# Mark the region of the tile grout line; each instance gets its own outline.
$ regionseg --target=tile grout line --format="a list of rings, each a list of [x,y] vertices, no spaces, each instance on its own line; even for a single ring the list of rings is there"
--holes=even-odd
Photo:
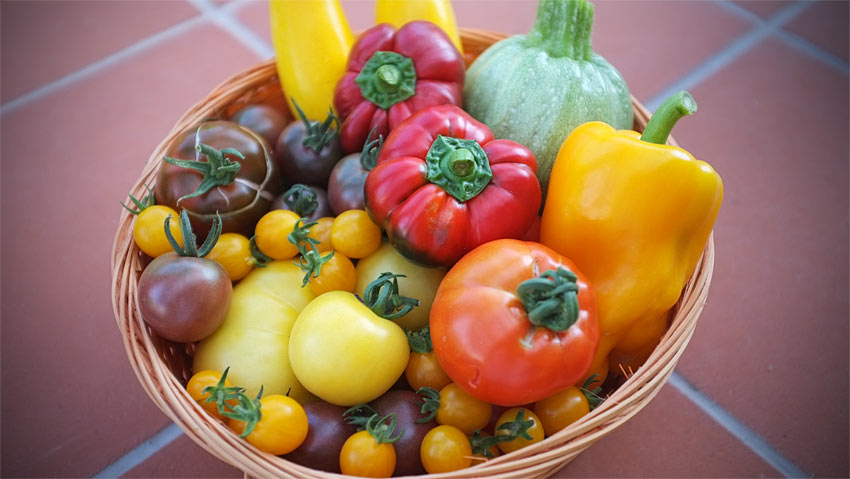
[[[145,38],[127,47],[79,69],[65,76],[22,95],[0,106],[0,115],[8,113],[59,90],[72,85],[142,52],[173,38],[202,23],[205,19],[202,15],[198,15]]]
[[[781,25],[776,27],[775,34],[789,45],[825,63],[839,71],[845,74],[850,74],[850,64],[845,60],[802,37],[786,30]],[[763,23],[766,21],[754,13],[729,0],[713,0],[720,6],[732,13],[750,20],[756,23]]]
[[[803,471],[779,452],[764,439],[707,395],[699,390],[675,370],[668,379],[668,383],[674,387],[717,423],[770,465],[786,477],[791,478],[805,478],[810,476]]]
[[[706,60],[666,88],[649,99],[645,105],[650,111],[654,111],[667,98],[681,90],[687,90],[692,88],[730,64],[774,33],[783,25],[794,18],[809,6],[811,2],[798,0],[765,21],[760,21],[749,31],[741,36],[714,55]],[[726,5],[722,1],[719,5]]]
[[[157,452],[167,446],[184,433],[176,424],[171,423],[160,431],[143,442],[92,477],[99,478],[116,478],[120,477],[145,461]]]
[[[247,47],[262,60],[268,59],[274,57],[274,52],[273,48],[252,30],[243,24],[231,14],[231,9],[236,7],[226,8],[229,6],[219,7],[214,5],[208,0],[186,0],[192,5],[200,11],[214,23],[228,33],[238,41]]]

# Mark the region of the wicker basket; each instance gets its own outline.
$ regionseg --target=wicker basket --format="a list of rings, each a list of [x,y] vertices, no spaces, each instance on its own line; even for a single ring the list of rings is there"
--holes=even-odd
[[[203,411],[190,397],[184,387],[191,374],[191,362],[194,346],[169,342],[156,336],[140,318],[136,301],[138,279],[145,265],[145,257],[134,244],[132,236],[132,216],[123,210],[113,247],[112,264],[112,280],[113,308],[130,362],[141,384],[156,405],[194,441],[215,456],[254,477],[285,477],[330,478],[338,475],[314,470],[257,450]],[[672,313],[671,325],[659,345],[644,365],[595,410],[567,428],[539,443],[464,470],[428,477],[453,478],[481,477],[496,478],[533,478],[550,476],[595,442],[621,425],[645,406],[659,391],[671,373],[690,339],[707,297],[714,261],[714,244],[712,238]],[[139,197],[144,194],[144,184],[152,185],[166,146],[182,131],[207,119],[228,116],[244,105],[259,102],[284,105],[273,60],[234,76],[217,87],[208,96],[185,113],[151,155],[131,193]],[[491,44],[506,36],[498,33],[464,29],[461,38],[469,62]],[[645,108],[634,99],[635,130],[642,131],[650,117]]]

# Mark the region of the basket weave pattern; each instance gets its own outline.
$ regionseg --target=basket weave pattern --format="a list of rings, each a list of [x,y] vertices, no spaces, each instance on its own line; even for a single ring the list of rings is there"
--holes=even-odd
[[[130,362],[142,386],[155,404],[193,440],[213,455],[254,477],[330,478],[338,475],[314,470],[259,451],[202,410],[187,394],[185,385],[192,373],[191,369],[194,346],[175,343],[160,338],[147,327],[138,313],[136,294],[139,277],[145,265],[145,257],[134,244],[132,234],[133,215],[122,211],[112,253],[112,295],[114,311]],[[657,394],[670,375],[691,337],[707,297],[714,261],[714,245],[712,237],[671,315],[670,327],[646,363],[596,409],[565,429],[541,442],[468,469],[427,477],[434,478],[528,478],[549,477],[588,447],[635,415]],[[144,184],[152,186],[167,145],[184,130],[212,118],[225,118],[243,106],[260,101],[283,105],[274,61],[268,61],[238,74],[218,86],[204,99],[189,109],[152,153],[131,192],[139,198],[145,193]],[[485,49],[506,35],[493,32],[465,29],[461,33],[467,61],[471,61]],[[646,109],[633,98],[636,130],[642,131],[650,117]]]

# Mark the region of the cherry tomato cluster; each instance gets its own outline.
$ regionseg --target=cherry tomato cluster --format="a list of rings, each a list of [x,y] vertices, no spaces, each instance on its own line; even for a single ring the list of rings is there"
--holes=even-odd
[[[130,196],[134,240],[150,261],[139,280],[139,300],[141,316],[158,335],[177,342],[197,342],[193,375],[185,389],[200,408],[261,450],[316,469],[366,477],[449,472],[471,466],[540,441],[581,418],[602,399],[596,375],[580,386],[574,384],[590,367],[563,350],[584,350],[594,343],[594,312],[587,285],[567,260],[532,243],[489,241],[452,250],[450,262],[410,253],[418,247],[401,236],[387,237],[387,230],[404,227],[389,220],[376,223],[366,179],[383,157],[384,138],[369,132],[362,152],[343,156],[332,113],[322,122],[308,121],[298,109],[300,120],[287,125],[287,116],[266,105],[250,105],[226,120],[207,122],[179,137],[169,149],[153,189],[140,199]],[[533,177],[533,157],[512,144],[493,142],[481,152],[505,164],[493,166],[504,189]],[[470,357],[486,357],[487,344],[463,341],[477,320],[474,315],[501,318],[486,338],[520,343],[525,355],[511,351],[503,360],[477,364]],[[530,225],[513,225],[509,236],[534,238],[540,221],[535,218]],[[529,376],[528,370],[557,368],[564,382]],[[453,242],[439,229],[418,232],[417,242],[430,233],[433,244]],[[341,361],[316,361],[317,351],[332,351]],[[451,122],[466,120],[447,110],[432,114]],[[518,382],[498,379],[524,364]],[[407,154],[396,137],[387,156]],[[532,309],[536,335],[526,337]],[[489,138],[467,122],[471,137]],[[412,123],[422,129],[423,119],[414,115]],[[473,150],[472,139],[457,144]],[[505,172],[512,161],[520,170]],[[563,358],[547,364],[543,357]],[[480,378],[489,389],[476,387]]]

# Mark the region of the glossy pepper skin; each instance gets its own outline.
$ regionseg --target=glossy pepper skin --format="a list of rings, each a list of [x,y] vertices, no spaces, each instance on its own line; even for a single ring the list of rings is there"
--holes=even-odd
[[[441,283],[431,309],[430,326],[434,351],[441,365],[452,380],[478,399],[502,406],[516,406],[538,401],[575,384],[587,372],[596,351],[599,335],[595,296],[591,284],[570,260],[542,244],[509,239],[501,239],[483,244],[466,255],[448,272]]]
[[[334,94],[334,106],[342,123],[340,133],[343,149],[347,153],[358,152],[373,129],[372,137],[387,136],[389,132],[414,113],[428,106],[447,104],[461,105],[465,65],[461,54],[442,30],[431,22],[414,20],[397,30],[389,24],[379,24],[363,32],[351,49],[345,71],[337,85]]]
[[[522,237],[534,221],[541,202],[541,189],[536,177],[536,160],[528,148],[509,140],[495,140],[490,130],[455,105],[442,105],[421,110],[397,127],[385,141],[376,166],[369,174],[364,185],[366,208],[376,223],[386,229],[389,239],[399,252],[413,261],[429,266],[451,266],[466,253],[479,245],[496,239]]]
[[[278,75],[293,117],[297,118],[297,112],[291,99],[295,100],[310,120],[319,121],[325,118],[332,104],[335,84],[345,71],[346,60],[354,39],[339,0],[311,0],[307,1],[269,0],[272,39],[275,50]]]
[[[411,21],[418,20],[427,20],[441,28],[448,36],[459,51],[463,53],[462,44],[452,5],[450,0],[375,0],[375,23],[388,23],[398,28]]]
[[[226,161],[240,164],[237,171],[223,180],[221,184],[198,196],[186,197],[196,191],[205,176],[202,172],[163,161],[157,175],[155,194],[157,204],[167,205],[178,211],[187,210],[194,232],[201,238],[205,237],[217,213],[223,221],[222,232],[235,232],[250,237],[259,218],[268,211],[273,200],[280,192],[280,182],[271,147],[260,135],[235,123],[227,121],[210,121],[181,133],[168,147],[164,157],[189,162],[209,162],[207,156],[197,150],[200,145],[206,145],[216,150],[232,149],[240,153],[244,159],[229,152],[223,155]]]
[[[687,92],[681,92],[664,103],[652,118],[643,135],[633,131],[617,130],[599,121],[582,124],[568,137],[557,156],[543,213],[540,236],[542,243],[571,258],[587,276],[596,289],[602,336],[593,369],[605,361],[611,351],[647,357],[664,333],[669,312],[695,268],[709,238],[723,198],[723,185],[720,177],[709,164],[697,160],[683,149],[665,144],[671,128],[681,116],[696,111],[696,104]],[[618,364],[610,364],[611,370],[619,372]]]

